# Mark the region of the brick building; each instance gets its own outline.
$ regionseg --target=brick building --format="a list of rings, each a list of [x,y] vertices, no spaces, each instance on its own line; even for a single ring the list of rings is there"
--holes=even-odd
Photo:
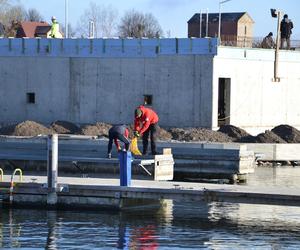
[[[17,30],[16,34],[16,38],[28,37],[29,38],[41,37],[42,38],[48,38],[50,37],[51,29],[51,25],[46,22],[37,22],[23,21],[25,22],[21,22]],[[58,38],[62,38],[63,36],[61,32],[60,33],[60,37]]]
[[[253,38],[253,31],[254,21],[247,12],[238,12],[236,13],[221,13],[221,38],[222,44],[245,47],[251,47],[252,42]],[[201,24],[201,37],[206,37],[206,30],[208,37],[218,37],[219,13],[208,13],[208,25],[206,25],[207,22],[207,13],[202,13]],[[188,37],[199,37],[200,31],[200,14],[196,13],[188,22]],[[207,30],[206,26],[209,28]]]

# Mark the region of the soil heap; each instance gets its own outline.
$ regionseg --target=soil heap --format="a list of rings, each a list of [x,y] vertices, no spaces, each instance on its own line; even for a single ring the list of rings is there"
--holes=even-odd
[[[291,143],[300,143],[300,131],[295,128],[288,125],[281,125],[274,127],[271,131],[286,141],[286,142]]]
[[[59,120],[54,122],[50,125],[50,129],[52,129],[55,133],[62,134],[80,134],[80,132],[81,132],[79,127],[73,123],[66,121],[59,121]]]
[[[108,137],[108,132],[111,127],[111,125],[109,124],[98,122],[95,124],[91,124],[85,125],[82,127],[81,128],[81,134],[85,135],[96,136],[101,136]]]
[[[252,143],[300,143],[300,131],[295,128],[288,125],[280,125],[264,132],[256,136],[252,136],[243,129],[230,125],[224,125],[217,131],[204,128],[172,128],[166,129],[159,127],[157,133],[158,140],[165,141],[176,140],[189,142],[194,141],[218,142],[223,143],[229,142]],[[0,135],[27,136],[35,136],[43,134],[44,135],[56,133],[63,134],[75,134],[108,137],[108,132],[112,125],[106,123],[98,122],[95,124],[84,125],[80,127],[73,123],[66,121],[55,121],[48,127],[34,121],[25,121],[20,123],[7,126],[0,128]],[[133,138],[133,125],[128,125],[130,138]]]
[[[0,134],[3,135],[23,136],[35,136],[43,134],[43,135],[52,134],[53,132],[52,130],[43,125],[33,121],[25,121],[18,124],[11,125],[4,127],[3,126],[0,130]]]
[[[171,133],[172,137],[174,140],[183,141],[200,141],[221,142],[232,142],[232,138],[225,134],[221,132],[211,130],[204,128],[185,128],[187,129],[179,128],[172,128],[168,131]]]

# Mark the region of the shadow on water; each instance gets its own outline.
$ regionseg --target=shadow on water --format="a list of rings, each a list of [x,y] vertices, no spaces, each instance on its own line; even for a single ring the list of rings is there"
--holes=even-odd
[[[228,249],[243,249],[253,247],[277,248],[292,247],[300,248],[299,234],[300,230],[300,208],[290,207],[218,203],[203,204],[195,203],[178,203],[166,200],[164,205],[159,209],[148,209],[144,208],[120,212],[94,211],[59,211],[10,209],[1,209],[0,226],[0,248],[17,248],[64,249],[80,249],[84,248],[91,249],[143,249],[167,249],[172,248],[184,249],[193,248],[197,249],[206,248],[213,249],[217,248]]]

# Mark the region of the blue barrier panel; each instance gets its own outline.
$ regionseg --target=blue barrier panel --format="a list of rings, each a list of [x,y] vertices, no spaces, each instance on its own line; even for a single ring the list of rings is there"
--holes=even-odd
[[[131,152],[122,151],[118,154],[120,165],[120,186],[131,186],[131,159],[132,157]]]

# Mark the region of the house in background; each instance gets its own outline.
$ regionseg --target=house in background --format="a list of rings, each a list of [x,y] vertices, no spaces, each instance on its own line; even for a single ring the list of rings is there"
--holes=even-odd
[[[239,12],[235,13],[221,13],[221,38],[222,44],[243,47],[251,47],[253,38],[253,31],[254,21],[247,12]],[[201,24],[201,37],[218,37],[219,17],[219,13],[208,13],[208,21],[207,18],[207,13],[202,13]],[[200,37],[200,14],[196,13],[188,22],[188,37]],[[208,23],[208,25],[205,24]]]
[[[25,37],[32,38],[39,37],[46,38],[50,38],[50,35],[51,25],[46,22],[37,22],[23,21],[25,22],[21,22],[17,30],[16,37],[19,38]],[[58,38],[60,38],[64,37],[63,36],[61,32],[60,33],[61,37]]]

